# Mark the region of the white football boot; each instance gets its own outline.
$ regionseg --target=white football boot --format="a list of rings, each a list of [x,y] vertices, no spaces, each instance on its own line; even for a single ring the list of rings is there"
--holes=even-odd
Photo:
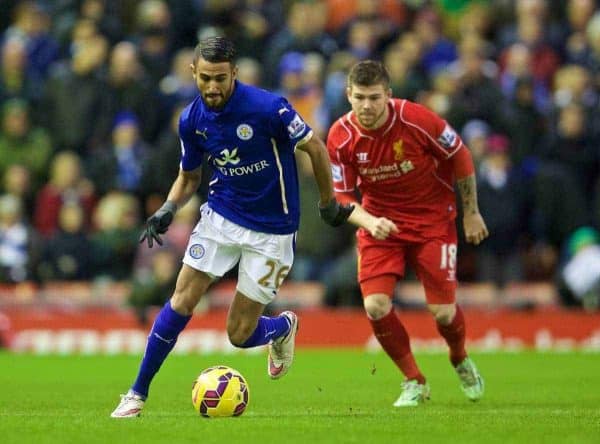
[[[455,368],[460,380],[462,390],[470,401],[477,401],[483,397],[484,391],[484,381],[473,361],[467,357]]]
[[[404,381],[402,384],[402,392],[398,399],[393,404],[394,407],[414,407],[419,405],[430,399],[430,387],[426,384],[420,384],[416,379]]]
[[[290,324],[290,330],[287,335],[281,337],[274,340],[269,344],[268,365],[268,374],[273,379],[278,379],[285,375],[289,369],[293,361],[294,356],[295,338],[298,328],[298,319],[296,314],[290,311],[284,311],[281,315],[285,316],[288,320]]]
[[[121,395],[121,400],[119,404],[113,412],[111,413],[111,417],[116,418],[126,418],[139,417],[144,406],[145,400],[139,395],[130,390],[125,395]]]

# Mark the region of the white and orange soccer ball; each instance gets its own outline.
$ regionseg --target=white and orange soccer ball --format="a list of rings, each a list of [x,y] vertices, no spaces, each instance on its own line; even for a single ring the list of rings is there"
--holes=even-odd
[[[249,388],[244,377],[237,371],[229,367],[220,365],[208,368],[201,372],[201,373],[194,382],[192,389],[192,402],[195,409],[202,417],[226,417],[239,416],[246,410],[249,400]]]

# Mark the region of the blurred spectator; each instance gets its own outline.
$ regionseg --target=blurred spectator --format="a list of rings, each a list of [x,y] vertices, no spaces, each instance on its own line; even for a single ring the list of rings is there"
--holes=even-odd
[[[413,29],[420,41],[422,48],[422,55],[420,64],[426,74],[430,75],[439,70],[443,69],[457,59],[457,55],[456,45],[442,34],[442,26],[440,18],[433,10],[425,9],[418,13],[413,24]]]
[[[66,151],[57,154],[52,160],[50,168],[50,179],[41,189],[37,196],[34,213],[34,224],[39,233],[45,237],[50,237],[58,230],[59,220],[59,214],[62,206],[68,203],[76,203],[83,208],[86,219],[85,225],[87,230],[90,226],[90,216],[96,204],[96,195],[92,184],[82,173],[80,157],[75,153]]]
[[[174,108],[170,118],[169,123],[160,133],[154,146],[150,151],[145,170],[145,175],[143,179],[145,191],[149,194],[156,194],[161,195],[160,202],[164,201],[172,185],[174,179],[178,174],[181,155],[181,144],[179,138],[178,130],[179,118],[184,106],[181,104]],[[152,214],[155,210],[148,212],[148,214]],[[203,174],[203,178],[208,174]],[[99,171],[100,176],[103,172]]]
[[[490,136],[491,128],[485,121],[474,119],[467,122],[462,129],[461,133],[463,141],[468,147],[471,152],[475,166],[476,166],[477,170],[488,149],[488,137]]]
[[[32,126],[27,103],[19,99],[11,99],[4,102],[1,109],[0,154],[0,177],[4,176],[9,167],[15,164],[22,164],[32,173],[32,180],[36,187],[43,183],[46,177],[46,171],[48,162],[52,153],[52,147],[50,137],[44,129]]]
[[[503,68],[500,75],[500,83],[504,96],[510,100],[514,100],[518,84],[521,85],[523,81],[530,81],[533,95],[533,100],[537,110],[542,113],[548,111],[550,98],[549,89],[542,81],[533,77],[532,72],[533,67],[530,49],[525,45],[521,43],[515,43],[508,48],[506,54],[506,64]]]
[[[310,77],[307,76],[307,60],[310,56],[295,52],[290,52],[283,55],[279,67],[279,94],[286,97],[299,114],[302,115],[313,130],[318,136],[323,138],[325,134],[327,119],[323,114],[324,110],[323,105],[323,96],[320,83],[315,85],[314,81],[309,83]],[[321,63],[317,68],[318,72],[321,72]],[[318,54],[311,56],[319,58]]]
[[[118,11],[119,7],[116,3],[108,0],[82,0],[70,1],[69,0],[60,2],[63,6],[55,6],[54,13],[55,17],[53,29],[53,34],[56,36],[63,46],[68,46],[69,40],[69,35],[78,21],[85,21],[93,23],[99,33],[108,38],[111,44],[118,42],[123,36],[123,25],[119,22]]]
[[[532,77],[520,77],[515,82],[513,95],[506,103],[507,109],[502,111],[506,117],[508,132],[511,138],[511,146],[510,155],[514,166],[520,168],[525,161],[531,161],[533,157],[538,155],[540,142],[543,140],[547,131],[548,124],[545,116],[539,110],[535,100],[534,81]]]
[[[509,140],[506,136],[499,134],[491,134],[486,141],[486,149],[477,169],[478,198],[481,212],[485,219],[490,235],[475,251],[477,262],[477,278],[481,281],[490,281],[501,287],[510,282],[520,281],[523,277],[523,270],[521,262],[519,241],[524,231],[523,221],[525,214],[526,197],[524,193],[524,187],[515,173],[511,165],[509,153]]]
[[[137,247],[139,234],[139,210],[137,200],[131,195],[121,192],[110,192],[100,200],[94,212],[94,224],[97,230],[92,235],[91,240],[93,244],[94,259],[97,272],[96,277],[102,277],[117,281],[128,279],[131,275]]]
[[[5,40],[2,44],[1,51],[0,78],[0,103],[10,98],[20,98],[32,103],[37,103],[40,99],[42,93],[43,79],[27,72],[27,59],[26,48],[23,40],[17,37],[13,37]]]
[[[38,269],[38,274],[43,281],[76,281],[87,280],[94,276],[92,243],[85,230],[85,217],[83,209],[78,202],[68,202],[60,208],[59,216],[58,229],[44,245],[42,257]]]
[[[578,228],[587,224],[589,219],[589,213],[584,199],[574,177],[561,164],[554,162],[543,162],[538,165],[531,182],[526,184],[527,190],[532,193],[531,197],[532,207],[530,226],[534,244],[527,252],[527,278],[535,280],[551,278],[555,271],[559,256],[559,252],[568,236]]]
[[[29,73],[35,78],[43,78],[48,72],[50,65],[58,59],[59,53],[59,45],[51,35],[50,31],[52,23],[52,19],[47,9],[42,1],[32,1],[26,0],[18,3],[14,11],[14,19],[10,27],[4,32],[2,40],[15,37],[20,38],[24,41],[26,48],[28,61],[27,65]]]
[[[162,0],[143,0],[137,5],[136,20],[137,18],[135,32],[132,38],[139,50],[139,59],[151,83],[156,84],[168,73],[171,55],[171,14],[166,2]]]
[[[544,21],[538,16],[524,16],[518,23],[517,33],[515,41],[510,43],[520,43],[528,47],[531,53],[531,58],[532,76],[537,80],[550,87],[553,75],[560,65],[559,52],[547,43],[546,37],[544,33]],[[504,66],[508,53],[506,48],[499,57],[499,65]]]
[[[17,198],[22,202],[24,211],[23,216],[30,224],[31,222],[31,215],[33,214],[34,202],[34,191],[32,182],[31,173],[27,167],[16,163],[9,166],[5,171],[0,191],[8,195],[11,195]]]
[[[596,8],[596,4],[595,0],[568,0],[566,10],[566,19],[562,25],[566,36],[565,48],[566,58],[569,62],[580,63],[585,59],[585,55],[588,44],[586,37],[586,29],[590,20],[594,13]]]
[[[39,246],[34,232],[31,228],[23,219],[21,202],[14,195],[1,195],[0,200],[0,283],[15,283],[33,279],[37,260],[39,256]]]
[[[268,0],[245,0],[240,2],[239,10],[234,16],[234,20],[236,27],[234,34],[235,45],[237,49],[238,54],[255,59],[261,58],[263,53],[262,50],[268,44],[268,40],[274,32],[276,24],[280,21],[283,14],[283,2],[276,2]]]
[[[499,110],[503,109],[504,98],[486,58],[486,53],[484,44],[476,38],[472,38],[461,43],[460,59],[453,66],[453,71],[457,77],[457,91],[451,99],[451,107],[447,118],[454,127],[462,127],[468,120],[479,119],[489,122],[491,126],[498,130],[503,130],[505,126],[504,118]]]
[[[283,29],[273,36],[266,49],[264,60],[266,80],[267,86],[276,86],[278,77],[277,69],[284,54],[295,51],[301,53],[316,52],[322,55],[328,60],[338,48],[336,41],[325,31],[326,11],[326,5],[323,0],[299,0],[292,3],[287,14],[286,25]]]
[[[345,51],[340,51],[335,53],[327,68],[328,71],[324,81],[324,103],[326,115],[329,117],[328,126],[334,121],[350,110],[350,106],[348,102],[346,94],[347,78],[348,72],[350,68],[357,60],[353,55]]]
[[[238,72],[237,79],[243,83],[255,86],[260,86],[262,83],[263,71],[260,63],[256,59],[248,57],[240,57],[236,62],[238,68]]]
[[[392,96],[406,99],[414,101],[420,91],[426,89],[427,85],[427,81],[424,75],[419,71],[415,65],[415,60],[405,51],[399,42],[387,49],[384,55],[384,63],[390,75],[390,87],[392,90]]]
[[[174,55],[170,72],[159,81],[159,88],[165,108],[165,113],[170,114],[177,103],[189,103],[197,96],[198,90],[190,69],[193,59],[193,48],[183,48]]]
[[[60,149],[75,151],[81,154],[85,153],[89,144],[90,136],[98,122],[98,108],[100,100],[104,93],[99,76],[99,70],[103,65],[106,57],[108,44],[104,38],[99,36],[85,36],[71,45],[71,58],[53,67],[46,85],[42,109],[40,113],[41,118],[52,135],[56,146]]]
[[[122,112],[116,115],[111,136],[111,143],[94,151],[89,157],[86,170],[98,193],[102,195],[113,190],[119,190],[135,194],[141,197],[147,191],[143,189],[143,179],[147,173],[150,148],[140,137],[139,119],[132,112]]]
[[[355,20],[369,19],[377,22],[379,26],[378,32],[381,32],[381,37],[388,36],[392,33],[394,28],[397,29],[405,23],[407,16],[405,2],[400,2],[393,0],[327,0],[327,31],[344,35],[344,26]]]
[[[99,108],[95,116],[95,141],[97,145],[102,144],[109,139],[114,120],[119,112],[126,110],[134,113],[140,120],[141,135],[143,140],[154,140],[160,129],[159,121],[160,117],[160,110],[157,91],[153,87],[139,60],[138,50],[134,44],[126,41],[115,44],[111,52],[107,78],[104,81],[100,89],[101,93]]]
[[[541,150],[543,158],[560,164],[577,184],[577,193],[582,196],[592,196],[596,178],[600,171],[600,153],[596,141],[592,139],[586,131],[586,123],[584,110],[579,104],[573,103],[559,110],[559,116],[557,125],[547,136],[542,145]]]

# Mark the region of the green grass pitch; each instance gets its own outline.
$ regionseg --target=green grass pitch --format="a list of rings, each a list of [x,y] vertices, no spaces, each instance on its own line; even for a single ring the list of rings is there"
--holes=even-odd
[[[371,354],[360,351],[316,351],[300,350],[289,374],[280,381],[270,381],[266,374],[266,354],[246,355],[170,356],[155,380],[142,417],[125,420],[110,419],[109,415],[137,372],[139,357],[123,356],[65,357],[0,354],[0,442],[5,444],[20,443],[169,443],[310,443],[486,443],[600,443],[600,354],[566,353],[501,353],[472,355],[486,380],[486,396],[480,403],[470,403],[463,395],[444,354],[416,354],[431,386],[432,398],[429,403],[414,409],[398,409],[391,406],[400,391],[400,375],[384,354]],[[204,368],[216,364],[229,365],[241,371],[250,386],[250,405],[240,418],[203,419],[197,416],[191,405],[191,387],[193,379]]]

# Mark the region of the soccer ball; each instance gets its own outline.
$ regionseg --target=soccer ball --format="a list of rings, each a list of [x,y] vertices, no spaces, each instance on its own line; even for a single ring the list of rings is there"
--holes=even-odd
[[[192,402],[195,409],[202,417],[223,417],[240,416],[245,410],[249,401],[249,388],[244,378],[238,371],[226,366],[213,366],[202,371],[193,384],[192,391]]]

